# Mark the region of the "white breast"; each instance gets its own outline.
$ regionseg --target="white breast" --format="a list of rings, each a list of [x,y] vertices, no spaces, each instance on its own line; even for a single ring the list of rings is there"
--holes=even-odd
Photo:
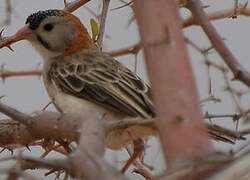
[[[93,113],[99,116],[103,115],[105,113],[105,109],[100,106],[83,99],[66,94],[62,92],[56,92],[54,96],[54,100],[56,105],[65,113],[74,112],[88,112]]]

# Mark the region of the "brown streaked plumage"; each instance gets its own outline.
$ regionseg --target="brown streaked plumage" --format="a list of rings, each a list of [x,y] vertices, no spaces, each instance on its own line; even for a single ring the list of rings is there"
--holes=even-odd
[[[95,103],[112,111],[133,117],[140,116],[144,118],[149,118],[154,115],[153,106],[150,96],[150,88],[137,76],[125,67],[108,55],[96,49],[89,49],[74,54],[70,56],[70,60],[66,58],[57,57],[51,60],[52,62],[47,75],[45,75],[51,83],[63,92]]]

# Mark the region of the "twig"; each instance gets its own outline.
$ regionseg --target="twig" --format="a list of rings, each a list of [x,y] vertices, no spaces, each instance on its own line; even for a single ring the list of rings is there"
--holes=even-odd
[[[234,0],[234,9],[233,13],[231,17],[233,18],[237,18],[238,8],[238,0]]]
[[[206,124],[208,131],[210,137],[215,140],[228,143],[234,144],[235,142],[235,140],[244,140],[247,139],[237,131],[236,132],[229,129],[227,129],[217,125],[213,125],[209,124],[206,123]]]
[[[216,103],[221,102],[221,99],[215,97],[211,94],[210,93],[209,97],[206,98],[200,101],[200,104],[204,104],[203,103],[211,101]]]
[[[135,165],[136,169],[133,170],[133,173],[135,173],[139,174],[145,178],[146,179],[148,180],[152,180],[156,179],[154,177],[143,164],[143,159],[137,158],[134,162],[133,164]],[[132,155],[133,157],[133,153],[134,153],[132,149],[133,148],[129,148],[128,146],[127,151],[131,158]],[[145,152],[145,149],[144,150]]]
[[[236,111],[240,113],[243,112],[243,111],[240,104],[239,100],[235,95],[232,88],[231,88],[228,78],[227,78],[225,73],[221,73],[223,74],[224,81],[226,85],[225,90],[229,92],[231,96],[231,98],[234,104],[235,104],[236,110]]]
[[[226,63],[233,73],[234,74],[234,78],[237,79],[242,82],[249,87],[250,87],[250,75],[243,66],[239,64],[237,60],[230,51],[225,44],[222,39],[216,31],[206,15],[202,8],[199,0],[191,0],[187,1],[187,6],[191,11],[192,12],[194,17],[201,26],[213,45],[213,46],[223,59],[225,63]]]
[[[219,10],[214,12],[210,12],[206,13],[208,19],[211,20],[217,20],[221,19],[228,18],[233,15],[234,9],[235,8],[227,8],[229,9]],[[247,3],[243,5],[240,5],[238,8],[237,14],[239,15],[250,16],[250,8],[246,8]],[[193,25],[197,25],[199,24],[195,18],[194,17],[190,17],[182,21],[183,24],[183,27],[189,27]]]
[[[23,76],[41,76],[42,72],[42,70],[29,70],[15,71],[11,71],[7,70],[9,71],[2,69],[0,69],[0,78],[4,79],[3,80],[3,82],[6,78],[10,77]]]
[[[107,14],[110,1],[111,0],[103,0],[103,4],[102,13],[101,17],[100,24],[99,34],[97,40],[97,44],[102,50],[102,44],[105,30],[105,26],[106,22]]]
[[[75,11],[76,10],[88,2],[92,0],[76,0],[70,3],[67,3],[66,0],[64,0],[65,7],[64,10],[71,12]]]
[[[132,46],[122,49],[109,52],[107,53],[113,57],[121,56],[125,55],[132,54],[135,56],[134,63],[134,72],[136,75],[137,69],[137,56],[142,47],[142,45],[140,42]]]
[[[210,69],[211,65],[210,62],[211,62],[208,58],[208,53],[210,49],[211,51],[212,47],[210,47],[206,49],[202,49],[199,47],[197,45],[187,38],[186,37],[186,42],[189,44],[195,49],[199,52],[201,53],[201,54],[204,58],[204,63],[206,66],[207,72],[208,88],[208,96],[207,100],[217,100],[214,96],[212,92],[212,85],[211,74]]]
[[[210,114],[206,113],[203,117],[205,119],[220,118],[232,118],[234,120],[239,119],[244,115],[240,114]]]
[[[132,6],[134,1],[132,0],[130,2],[126,2],[122,0],[119,1],[121,2],[125,5],[122,5],[122,6],[111,9],[112,11],[115,10],[123,8],[128,6]]]
[[[26,125],[27,126],[21,126],[17,123],[12,120],[1,121],[0,141],[1,146],[7,147],[9,145],[15,143],[26,145],[32,143],[36,140],[44,138],[50,138],[54,139],[63,138],[68,139],[71,141],[75,141],[79,138],[79,134],[78,130],[81,126],[81,123],[84,122],[87,115],[81,115],[80,117],[76,114],[68,114],[60,115],[60,113],[50,112],[43,111],[32,117],[0,103],[0,111],[9,116],[13,118],[17,121]],[[127,132],[132,134],[133,128],[139,126],[148,130],[147,132],[141,135],[147,136],[150,135],[157,135],[158,131],[154,124],[154,119],[148,119],[134,118],[130,119],[125,119],[118,121],[109,122],[105,122],[105,134],[117,129],[122,129]],[[221,131],[223,132],[218,131],[217,134],[220,134],[225,140],[224,134],[225,130]],[[16,137],[18,134],[18,138]],[[60,121],[57,120],[60,119]]]
[[[139,42],[140,43],[136,43],[136,44],[129,47],[113,51],[108,52],[108,54],[112,56],[113,57],[121,56],[130,54],[134,54],[134,55],[138,54],[138,53],[141,49],[142,48],[142,44]]]
[[[11,4],[10,0],[6,0],[6,10],[5,11],[6,17],[4,21],[4,24],[2,25],[6,26],[10,24],[11,22],[12,7]]]
[[[102,14],[98,14],[94,11],[88,7],[86,7],[88,6],[84,7],[87,11],[99,21],[100,21],[101,15]]]

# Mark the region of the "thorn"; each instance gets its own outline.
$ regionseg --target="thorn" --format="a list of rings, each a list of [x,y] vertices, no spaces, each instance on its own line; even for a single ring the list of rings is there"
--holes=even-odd
[[[13,48],[9,45],[5,47],[7,47],[7,48],[13,52],[14,52]]]
[[[210,7],[210,5],[203,5],[202,8],[205,8],[203,9]]]
[[[245,9],[246,9],[246,8],[248,4],[248,2],[245,3],[245,5],[244,3],[242,8]]]
[[[0,40],[4,39],[2,37],[3,31],[6,29],[3,28],[0,32]],[[10,45],[5,45],[5,47],[6,47],[13,52],[14,52],[14,51]],[[3,45],[3,47],[4,47],[4,46]]]
[[[0,152],[1,153],[5,151],[6,150],[10,151],[12,156],[14,152],[13,153],[13,149],[9,148],[3,148]]]
[[[4,68],[5,64],[2,64],[0,68],[0,77],[2,78],[2,82],[4,85],[5,81],[5,77],[3,73],[4,73]]]
[[[57,171],[54,169],[53,169],[44,174],[44,176],[47,176]]]
[[[3,28],[0,32],[0,37],[2,40],[2,37],[3,31],[6,29]]]
[[[5,151],[6,149],[7,148],[3,148],[0,152],[1,153]]]
[[[127,6],[131,6],[133,2],[133,1],[129,2],[124,4],[124,5],[111,9],[111,11],[117,10],[123,8]]]
[[[28,145],[24,146],[31,152],[31,150]]]
[[[41,65],[41,63],[39,63],[37,64],[35,69],[38,70],[39,70],[39,69]]]
[[[48,107],[50,105],[53,103],[53,100],[51,101],[42,108],[42,111],[45,111]]]

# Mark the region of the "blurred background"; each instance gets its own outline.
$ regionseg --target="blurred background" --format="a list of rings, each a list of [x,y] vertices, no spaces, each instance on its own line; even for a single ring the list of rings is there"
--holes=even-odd
[[[209,79],[211,79],[211,91],[213,96],[220,99],[220,102],[209,101],[201,104],[201,107],[204,114],[207,112],[211,114],[235,114],[239,111],[229,92],[225,90],[226,85],[222,73],[216,69],[210,67],[210,74],[208,78],[207,66],[204,63],[204,57],[196,50],[192,46],[188,45],[189,54],[191,58],[193,70],[199,92],[200,99],[203,100],[209,97]],[[1,101],[23,112],[30,114],[42,109],[50,101],[43,85],[42,79],[36,76],[28,77],[11,77],[0,83],[0,96],[5,96]],[[140,39],[135,20],[129,23],[134,14],[130,7],[125,7],[115,10],[111,10],[108,13],[103,50],[108,52],[128,47],[137,43]],[[250,72],[250,56],[249,52],[250,46],[250,17],[239,16],[234,19],[230,17],[212,22],[234,55],[245,68]],[[6,70],[33,70],[37,68],[42,68],[43,61],[39,55],[27,41],[22,41],[13,45],[14,53],[6,48],[0,50],[0,65]],[[13,35],[19,28],[23,26],[28,15],[39,10],[54,9],[63,9],[64,5],[62,0],[10,0],[13,11],[11,17],[11,23],[5,28],[3,36]],[[163,171],[165,167],[163,159],[161,155],[160,145],[157,137],[151,137],[146,152],[146,162],[155,167],[153,174],[158,174]],[[211,45],[199,26],[193,26],[184,29],[184,35],[201,48],[208,49]],[[113,151],[107,150],[106,155],[106,159],[115,166],[121,168],[123,164],[128,158],[126,151]],[[206,9],[207,12],[226,9],[234,6],[234,0],[221,1],[207,0],[202,1],[204,5],[210,5]],[[90,18],[97,19],[85,6],[72,13],[80,18],[91,34],[90,22]],[[234,145],[213,141],[215,148],[221,151],[229,152],[238,148],[248,141],[238,142]],[[143,53],[141,50],[137,56],[137,74],[147,82],[147,75],[144,64]],[[235,130],[236,124],[232,122],[232,118],[220,118],[212,120],[213,123]],[[134,70],[135,55],[127,55],[115,58],[124,64],[132,70]],[[237,101],[242,110],[246,110],[250,109],[250,93],[246,93]],[[237,81],[231,82],[232,74],[227,72],[227,77],[232,87],[240,91],[249,91],[246,87]],[[93,0],[86,5],[95,13],[99,15],[101,9],[99,0]],[[24,154],[37,157],[44,152],[40,147],[31,147],[31,152],[24,148]],[[220,65],[224,65],[222,59],[218,56],[214,50],[210,50],[208,57],[213,62]],[[4,21],[6,17],[5,9],[6,5],[5,0],[0,0],[0,22]],[[124,5],[124,4],[118,0],[111,0],[110,10]],[[55,179],[54,174],[44,178],[45,171],[39,171],[39,176],[42,179]],[[184,19],[190,16],[190,12],[182,8],[181,15]],[[142,177],[131,173],[132,167],[127,175],[134,179],[143,179]],[[12,155],[7,150],[0,154],[0,158]],[[52,153],[46,158],[58,158],[59,154]],[[248,124],[239,123],[239,129],[247,128]],[[50,105],[48,110],[56,111],[52,104]],[[0,164],[0,168],[12,164],[6,163]],[[243,4],[247,2],[246,0],[238,0]],[[29,171],[32,172],[37,174],[38,171]],[[18,149],[13,152],[18,154]],[[0,118],[6,118],[3,114]]]

